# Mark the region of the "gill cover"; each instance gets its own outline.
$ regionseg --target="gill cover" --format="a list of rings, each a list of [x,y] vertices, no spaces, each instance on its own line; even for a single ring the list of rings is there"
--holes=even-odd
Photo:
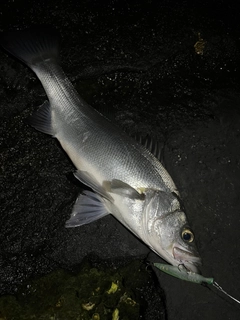
[[[174,265],[184,264],[191,270],[196,272],[196,267],[195,266],[200,264],[200,259],[194,243],[194,237],[192,232],[188,226],[186,216],[182,209],[178,196],[173,193],[166,193],[162,191],[154,190],[147,190],[145,197],[144,220],[142,225],[144,237],[144,241],[159,255],[163,257],[165,260]]]
[[[165,219],[168,215],[177,210],[180,210],[180,204],[176,196],[171,193],[167,193],[163,191],[148,189],[145,193],[145,205],[143,217],[144,217],[143,225],[146,236],[151,233],[157,233],[159,236],[161,231],[156,228],[156,222]]]

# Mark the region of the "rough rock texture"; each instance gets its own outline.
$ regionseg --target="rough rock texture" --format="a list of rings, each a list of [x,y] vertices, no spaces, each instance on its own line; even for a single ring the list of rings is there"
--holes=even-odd
[[[145,264],[140,261],[135,260],[128,264],[117,268],[115,262],[114,269],[110,267],[106,268],[106,263],[93,262],[85,258],[80,267],[75,268],[71,273],[61,269],[50,273],[34,280],[29,280],[20,287],[15,295],[5,295],[0,298],[0,319],[12,319],[23,320],[34,319],[49,320],[53,319],[64,320],[71,320],[82,319],[80,320],[119,319],[117,318],[134,320],[143,319],[157,319],[162,320],[166,319],[165,304],[161,297],[164,296],[161,288],[152,281],[152,274]]]
[[[28,1],[19,0],[14,2],[8,1],[0,5],[1,18],[0,29],[4,31],[43,23],[54,25],[62,35],[61,56],[62,66],[82,96],[95,107],[110,108],[120,126],[134,133],[139,132],[151,134],[164,143],[164,163],[177,185],[183,199],[189,220],[192,226],[203,261],[203,274],[214,278],[226,291],[239,299],[240,267],[239,245],[240,213],[239,197],[240,183],[240,104],[239,71],[240,61],[238,15],[234,2],[211,1],[211,7],[206,0],[197,5],[191,1],[176,5],[173,1],[77,1]],[[1,293],[12,293],[23,280],[35,275],[45,274],[59,267],[68,268],[81,262],[84,257],[90,254],[98,255],[104,260],[124,259],[147,256],[149,249],[110,216],[90,225],[75,229],[66,230],[63,225],[70,214],[72,206],[82,186],[77,183],[71,173],[75,169],[56,141],[28,127],[24,121],[46,98],[40,83],[30,70],[0,51],[1,144],[0,289]],[[204,287],[178,280],[157,272],[159,283],[165,289],[168,319],[239,319],[240,311],[237,305],[224,296],[212,292]],[[152,310],[146,320],[156,319],[159,311],[156,305],[156,311]],[[151,254],[151,260],[158,261],[158,257]]]

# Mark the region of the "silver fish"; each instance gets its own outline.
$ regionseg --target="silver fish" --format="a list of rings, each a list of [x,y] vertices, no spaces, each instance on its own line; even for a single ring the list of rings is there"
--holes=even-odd
[[[48,99],[31,118],[31,124],[38,130],[51,135],[57,139],[72,161],[77,169],[75,177],[94,191],[84,191],[77,199],[70,218],[66,223],[66,227],[75,227],[90,223],[111,213],[126,227],[144,242],[156,253],[168,262],[175,266],[182,264],[190,271],[197,272],[201,261],[195,245],[193,233],[189,227],[186,216],[182,208],[179,193],[169,174],[152,153],[125,133],[86,103],[78,94],[58,63],[58,36],[54,30],[38,29],[33,29],[6,33],[2,37],[2,45],[4,49],[21,60],[32,69],[40,80],[46,92]]]

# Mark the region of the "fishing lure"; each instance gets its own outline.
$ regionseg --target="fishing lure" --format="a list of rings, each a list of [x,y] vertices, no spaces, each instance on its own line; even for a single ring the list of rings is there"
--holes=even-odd
[[[195,283],[202,284],[206,283],[213,286],[223,293],[236,302],[240,304],[240,301],[235,298],[222,289],[222,288],[219,284],[214,281],[214,278],[207,278],[199,274],[189,271],[185,266],[180,264],[179,266],[173,266],[165,264],[157,263],[152,264],[157,268],[166,273],[182,280],[183,280]]]

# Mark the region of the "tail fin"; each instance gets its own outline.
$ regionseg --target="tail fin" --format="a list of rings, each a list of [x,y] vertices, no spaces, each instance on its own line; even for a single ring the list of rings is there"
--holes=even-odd
[[[7,32],[2,34],[0,42],[3,48],[8,52],[16,57],[22,61],[30,67],[34,67],[40,62],[49,59],[58,59],[59,36],[56,30],[51,28],[43,27],[39,28],[35,28],[18,31]]]

